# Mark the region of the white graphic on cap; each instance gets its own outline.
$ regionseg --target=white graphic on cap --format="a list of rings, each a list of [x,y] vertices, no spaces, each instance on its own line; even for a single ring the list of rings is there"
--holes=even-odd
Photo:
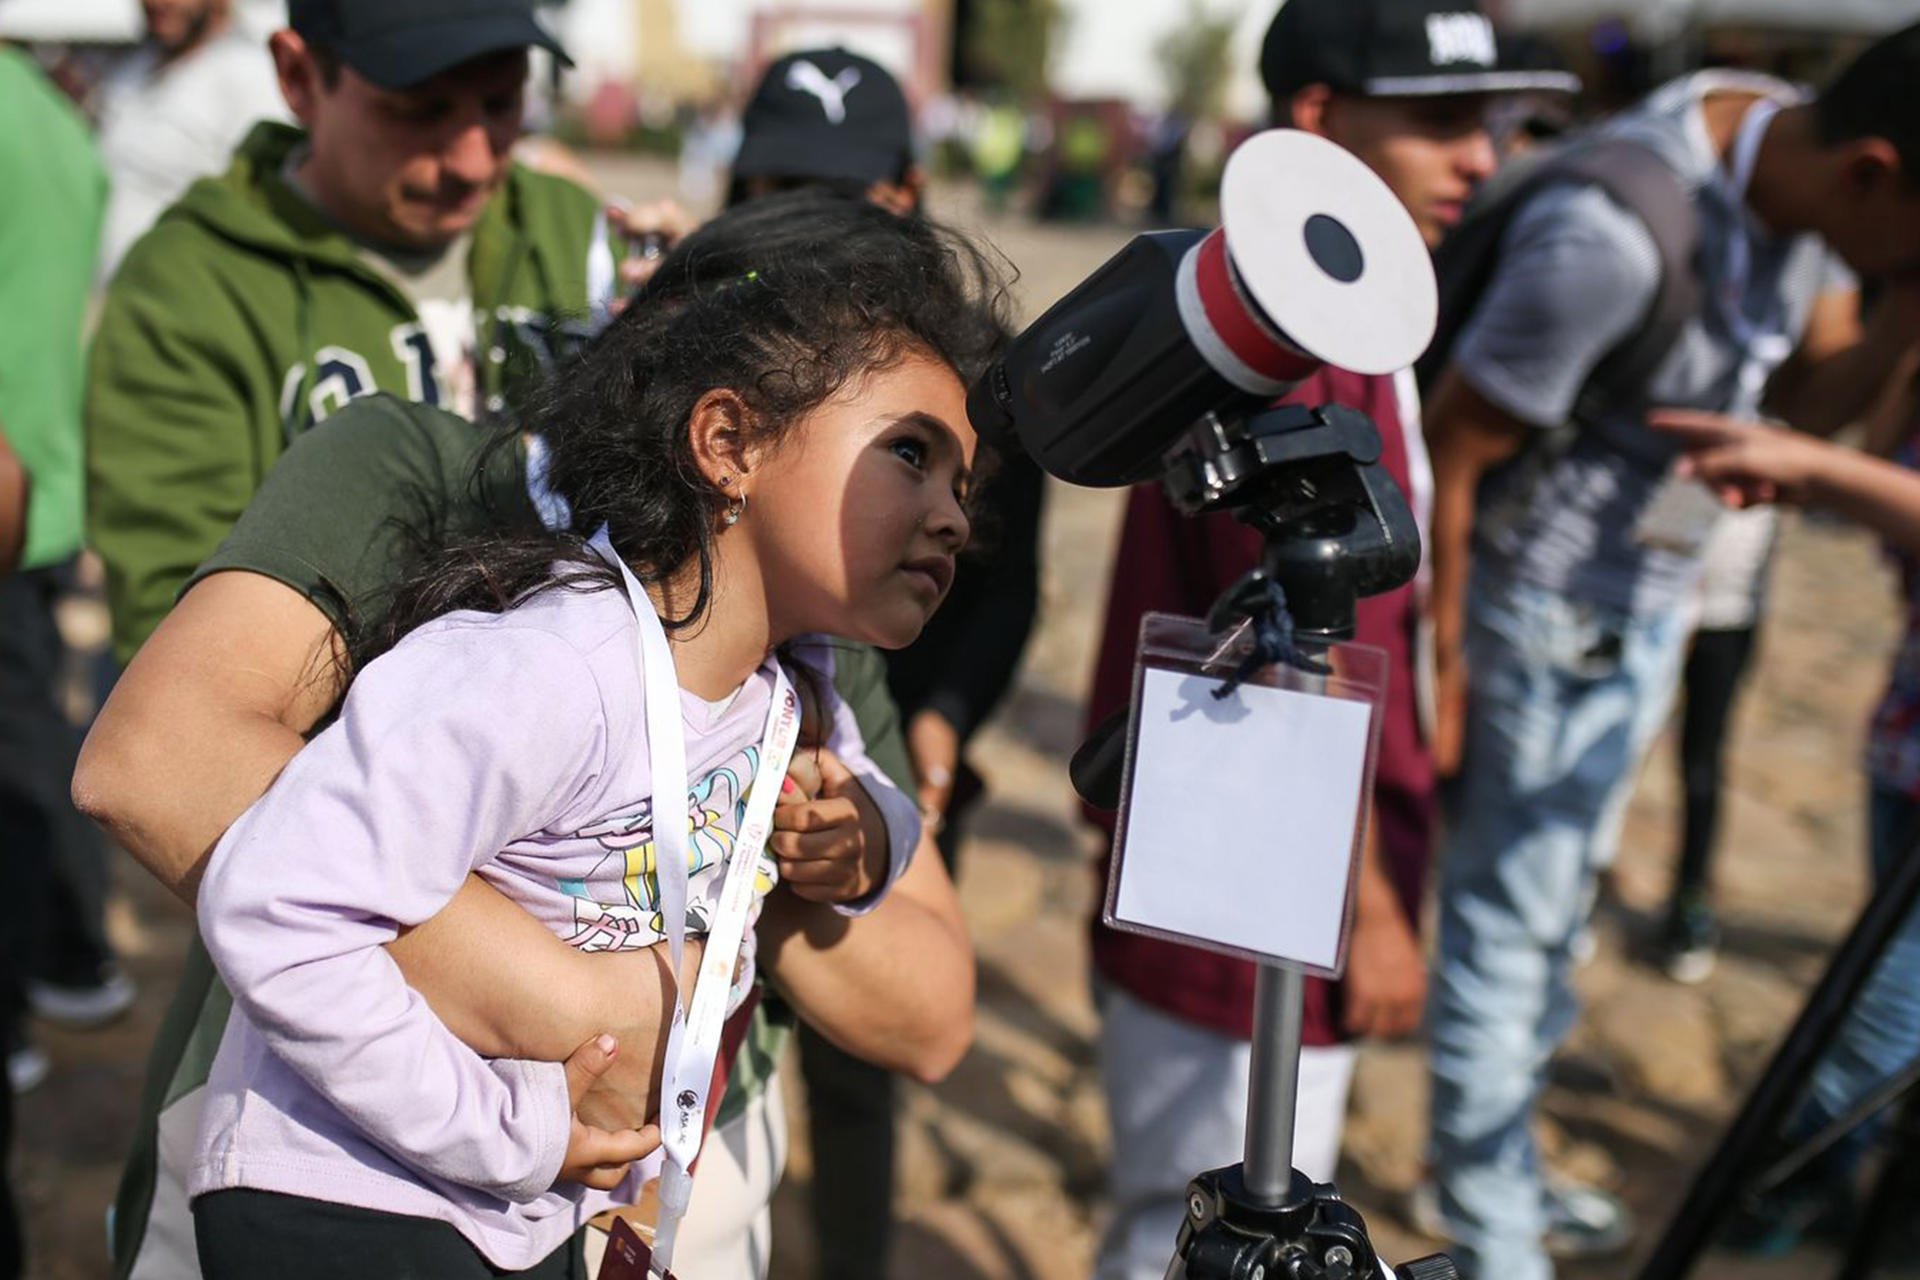
[[[790,65],[786,79],[788,88],[812,94],[819,99],[829,122],[838,125],[846,119],[845,95],[862,79],[859,67],[847,66],[830,80],[812,61],[798,60]]]
[[[1483,14],[1469,12],[1429,14],[1424,21],[1429,45],[1430,61],[1437,66],[1466,62],[1491,67],[1496,63],[1495,35],[1491,24]]]

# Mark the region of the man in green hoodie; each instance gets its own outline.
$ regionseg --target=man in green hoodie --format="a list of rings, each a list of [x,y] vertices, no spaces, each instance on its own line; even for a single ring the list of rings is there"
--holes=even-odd
[[[301,129],[262,123],[246,138],[225,175],[195,184],[130,251],[109,289],[90,365],[86,415],[89,541],[106,563],[115,657],[125,663],[166,613],[187,576],[218,546],[291,438],[357,397],[383,390],[472,418],[509,413],[536,375],[585,336],[591,308],[613,289],[613,254],[596,197],[578,186],[513,164],[531,45],[566,56],[532,16],[532,0],[477,0],[454,7],[428,0],[291,0],[289,26],[269,41],[282,92]]]

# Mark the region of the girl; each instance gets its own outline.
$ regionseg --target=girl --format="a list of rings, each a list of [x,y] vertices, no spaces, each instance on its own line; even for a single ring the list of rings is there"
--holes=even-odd
[[[570,1114],[580,1081],[559,1064],[482,1060],[458,1042],[405,984],[381,946],[436,911],[474,870],[582,950],[642,949],[692,935],[711,934],[666,1064],[668,1145],[683,1168],[697,1147],[718,1022],[752,984],[749,913],[776,873],[760,852],[797,728],[796,683],[823,695],[829,799],[812,830],[784,829],[773,846],[794,891],[861,910],[898,874],[918,835],[913,803],[878,778],[826,683],[831,661],[817,644],[797,662],[790,643],[818,632],[894,647],[911,642],[944,595],[968,527],[962,509],[974,447],[963,385],[999,335],[980,255],[938,228],[853,202],[800,194],[727,214],[678,246],[624,314],[551,391],[536,423],[550,448],[547,485],[571,510],[570,532],[508,534],[439,556],[399,594],[383,634],[391,649],[361,667],[340,714],[215,848],[199,894],[201,928],[238,1007],[213,1070],[191,1186],[203,1271],[215,1280],[272,1265],[280,1276],[576,1274],[570,1237],[586,1218],[638,1189],[628,1165],[654,1146],[650,1134],[590,1130]],[[671,795],[675,822],[655,824],[654,800]]]

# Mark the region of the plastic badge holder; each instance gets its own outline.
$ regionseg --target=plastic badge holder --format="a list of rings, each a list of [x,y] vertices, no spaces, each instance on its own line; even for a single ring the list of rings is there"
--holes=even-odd
[[[1387,655],[1375,647],[1349,643],[1308,650],[1333,669],[1323,677],[1283,663],[1261,668],[1224,700],[1214,696],[1252,646],[1247,627],[1216,635],[1197,619],[1152,613],[1142,620],[1115,852],[1103,919],[1116,928],[1327,977],[1343,971],[1358,859],[1365,839],[1387,676]]]

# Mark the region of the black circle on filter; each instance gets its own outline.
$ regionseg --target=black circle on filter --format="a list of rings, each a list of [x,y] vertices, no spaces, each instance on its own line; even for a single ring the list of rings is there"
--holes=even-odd
[[[1363,273],[1365,264],[1363,252],[1357,240],[1343,223],[1330,215],[1316,214],[1308,217],[1303,229],[1305,245],[1315,264],[1331,278],[1343,284],[1354,283]]]

